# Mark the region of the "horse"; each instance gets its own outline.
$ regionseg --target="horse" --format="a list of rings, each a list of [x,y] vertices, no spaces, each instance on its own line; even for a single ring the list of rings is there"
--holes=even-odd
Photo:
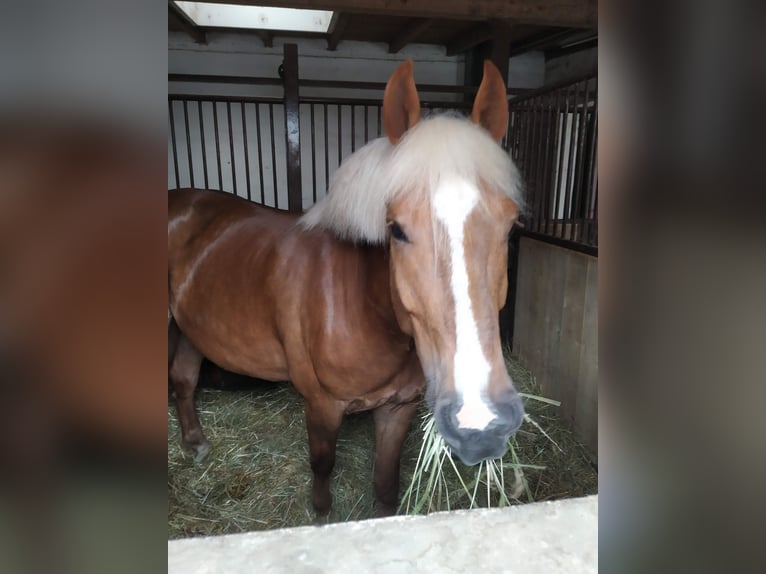
[[[331,511],[330,475],[334,465],[337,433],[345,414],[371,410],[375,426],[374,489],[378,516],[394,514],[398,504],[400,453],[410,425],[423,395],[449,448],[467,465],[502,456],[523,418],[523,404],[504,365],[498,317],[507,295],[508,234],[520,211],[521,182],[517,169],[499,143],[506,130],[508,110],[505,82],[489,60],[469,118],[440,114],[422,120],[411,60],[399,65],[386,84],[383,101],[384,137],[373,140],[345,159],[334,175],[327,195],[302,215],[257,205],[223,192],[189,189],[169,191],[168,251],[169,281],[169,378],[175,394],[183,444],[200,461],[210,449],[195,412],[194,393],[203,356],[226,370],[266,380],[291,382],[304,399],[312,480],[312,502],[318,521]]]

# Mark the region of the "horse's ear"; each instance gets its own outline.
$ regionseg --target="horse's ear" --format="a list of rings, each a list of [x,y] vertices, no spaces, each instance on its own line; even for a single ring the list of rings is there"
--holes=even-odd
[[[407,60],[397,68],[387,83],[384,95],[383,106],[383,121],[386,134],[393,145],[398,143],[405,132],[420,120],[420,108],[419,97],[415,85],[413,75],[413,64],[411,60]]]
[[[471,120],[485,128],[496,141],[500,141],[506,132],[508,120],[508,103],[505,83],[496,66],[489,60],[484,60],[483,78],[475,100],[471,115]]]

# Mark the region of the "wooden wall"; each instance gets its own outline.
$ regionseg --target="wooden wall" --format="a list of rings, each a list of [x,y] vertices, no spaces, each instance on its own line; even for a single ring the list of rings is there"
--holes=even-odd
[[[560,412],[587,446],[595,461],[597,455],[598,427],[597,407],[598,393],[598,258],[526,237],[522,237],[520,243],[513,343],[513,351],[534,375],[544,396],[562,401]]]

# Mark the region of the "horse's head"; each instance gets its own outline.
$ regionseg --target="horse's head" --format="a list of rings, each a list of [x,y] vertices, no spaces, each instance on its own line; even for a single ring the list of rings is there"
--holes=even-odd
[[[467,464],[504,455],[509,437],[520,427],[523,417],[523,405],[506,370],[499,334],[498,317],[507,295],[508,234],[519,212],[519,176],[507,153],[497,143],[506,131],[508,109],[505,85],[497,69],[488,61],[470,118],[436,117],[420,121],[420,105],[409,61],[397,68],[386,87],[383,111],[385,131],[392,145],[389,179],[397,188],[388,202],[386,214],[390,249],[391,289],[400,328],[412,336],[428,382],[427,399],[438,428],[450,448]]]

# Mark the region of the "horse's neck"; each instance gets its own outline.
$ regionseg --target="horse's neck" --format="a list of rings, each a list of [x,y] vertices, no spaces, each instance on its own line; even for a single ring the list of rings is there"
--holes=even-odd
[[[366,272],[364,276],[364,290],[369,306],[370,312],[375,314],[390,326],[391,330],[401,334],[402,339],[409,339],[408,335],[402,332],[396,319],[392,300],[390,276],[389,256],[384,247],[363,247]]]

